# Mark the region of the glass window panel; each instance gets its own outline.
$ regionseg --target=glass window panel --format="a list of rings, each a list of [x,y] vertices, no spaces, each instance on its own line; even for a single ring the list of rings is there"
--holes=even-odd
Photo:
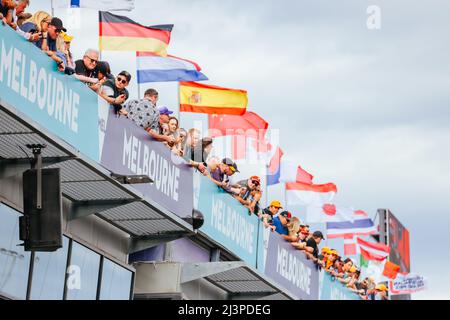
[[[63,298],[64,283],[66,271],[67,257],[69,244],[69,240],[67,237],[63,237],[63,247],[54,252],[36,252],[34,262],[33,278],[31,294],[31,300],[62,300]]]
[[[73,241],[71,257],[71,262],[69,268],[69,272],[67,284],[67,300],[95,300],[96,298],[98,278],[100,259],[100,255],[81,245],[74,241]]]
[[[132,277],[132,272],[105,258],[103,264],[103,268],[101,285],[101,289],[100,300],[129,300],[130,296],[130,292]]]
[[[19,246],[17,245],[23,242],[19,240],[19,216],[18,212],[0,203],[0,293],[12,298],[21,299],[25,299],[26,295],[30,258],[30,253],[24,251],[23,246]]]

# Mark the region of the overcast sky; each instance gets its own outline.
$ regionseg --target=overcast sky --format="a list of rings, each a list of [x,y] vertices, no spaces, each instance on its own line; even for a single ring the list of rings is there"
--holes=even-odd
[[[389,208],[411,232],[411,270],[427,277],[430,289],[412,297],[418,299],[450,299],[450,275],[446,269],[450,259],[447,243],[450,229],[450,125],[450,63],[448,59],[450,48],[450,2],[434,0],[413,2],[404,0],[374,1],[330,1],[312,0],[272,1],[154,0],[150,1],[136,0],[136,9],[131,12],[121,13],[145,25],[173,23],[174,27],[168,53],[197,61],[213,84],[249,90],[249,109],[258,113],[270,123],[270,127],[281,130],[281,146],[285,153],[315,175],[315,182],[333,182],[337,184],[339,202],[363,209],[373,216],[377,208]],[[83,32],[75,30],[74,51],[78,54],[89,46],[96,46],[97,40],[85,26],[90,25],[96,28],[96,13],[83,10]],[[104,53],[112,63],[113,71],[134,68],[132,55]],[[381,30],[368,30],[366,23],[368,16],[366,10],[369,5],[377,5],[381,10]],[[173,92],[161,98],[165,104],[176,105],[176,97],[173,84],[155,86],[164,93]],[[37,9],[35,0],[32,9]]]

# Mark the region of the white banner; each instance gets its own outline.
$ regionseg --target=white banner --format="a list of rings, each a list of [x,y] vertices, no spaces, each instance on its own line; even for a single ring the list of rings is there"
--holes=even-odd
[[[424,290],[426,289],[426,279],[423,277],[416,274],[403,274],[399,273],[394,281],[390,281],[390,294],[392,295],[409,294]]]

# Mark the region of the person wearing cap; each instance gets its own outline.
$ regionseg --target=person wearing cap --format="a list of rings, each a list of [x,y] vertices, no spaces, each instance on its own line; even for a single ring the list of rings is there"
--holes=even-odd
[[[324,265],[325,270],[330,270],[334,263],[337,259],[338,258],[338,254],[336,250],[332,249],[329,249],[326,255],[326,261]]]
[[[134,122],[138,126],[143,128],[150,136],[153,139],[160,142],[164,142],[173,143],[174,139],[173,137],[164,135],[162,129],[162,121],[168,120],[165,116],[161,121],[160,111],[157,107],[156,104],[158,100],[158,92],[154,89],[150,88],[145,91],[142,99],[134,99],[127,101],[124,107],[128,114],[128,118]],[[97,70],[102,73],[101,67]],[[171,114],[169,110],[166,108],[169,112],[166,113]],[[103,70],[106,72],[109,70]]]
[[[269,205],[269,206],[263,209],[259,217],[263,222],[265,228],[269,228],[269,227],[274,231],[276,227],[273,224],[273,217],[278,213],[281,208],[282,210],[282,205],[280,201],[278,200],[273,200]]]
[[[318,251],[318,246],[320,243],[324,238],[324,237],[321,231],[315,231],[309,239],[307,239],[306,243],[305,252],[308,258],[309,258],[315,262],[316,262],[318,258],[318,254],[319,250]]]
[[[288,235],[289,231],[287,226],[292,216],[291,212],[287,211],[283,211],[277,215],[273,218],[273,222],[272,222],[275,227],[275,231],[281,235]]]
[[[374,290],[370,290],[369,297],[370,300],[388,300],[388,295],[387,297],[388,290],[387,286],[385,284],[381,283],[380,283],[378,284],[377,284]]]
[[[131,74],[126,71],[121,71],[118,75],[115,80],[107,80],[104,84],[100,95],[111,105],[113,106],[116,113],[122,115],[127,115],[128,113],[125,108],[121,105],[128,99],[129,95],[128,90],[126,89],[131,79]]]
[[[60,37],[62,40],[64,44],[63,45],[63,50],[59,50],[61,51],[66,55],[67,65],[67,67],[74,69],[75,69],[75,64],[71,50],[70,51],[71,42],[74,38],[74,37],[69,35],[65,32],[60,33]]]
[[[249,208],[250,213],[256,213],[259,209],[259,201],[261,198],[262,194],[260,186],[260,178],[257,176],[252,176],[248,179],[239,181],[234,185],[230,188],[235,197],[240,203]]]
[[[62,20],[56,17],[53,17],[48,25],[47,32],[42,33],[42,47],[41,45],[42,50],[46,52],[49,56],[53,53],[58,51],[57,48],[57,39],[61,32],[65,32],[68,31],[64,28]]]
[[[228,158],[223,158],[221,162],[217,163],[216,161],[211,161],[208,164],[208,176],[215,184],[223,189],[227,192],[231,192],[230,188],[229,179],[230,176],[239,171],[236,164],[232,159]]]
[[[322,267],[325,268],[326,268],[328,263],[329,263],[329,257],[331,249],[328,247],[323,247],[319,256],[318,257],[319,262]]]

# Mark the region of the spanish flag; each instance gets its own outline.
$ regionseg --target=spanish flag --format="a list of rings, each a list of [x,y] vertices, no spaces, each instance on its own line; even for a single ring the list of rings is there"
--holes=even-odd
[[[140,51],[151,52],[160,56],[167,56],[167,47],[170,41],[171,33],[173,25],[143,26],[126,17],[112,14],[104,11],[99,11],[99,46],[100,50],[120,51]]]
[[[222,114],[243,115],[246,111],[248,99],[247,98],[247,91],[243,90],[223,88],[216,86],[201,84],[194,82],[180,82],[180,112],[189,112],[213,114]]]

